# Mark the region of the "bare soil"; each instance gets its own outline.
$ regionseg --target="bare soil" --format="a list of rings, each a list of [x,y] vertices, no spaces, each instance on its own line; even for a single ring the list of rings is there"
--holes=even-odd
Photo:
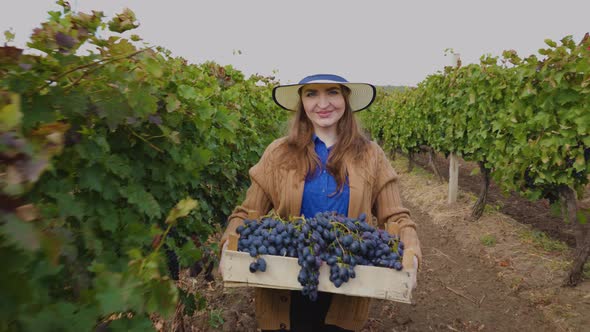
[[[497,207],[500,212],[509,216],[521,223],[531,225],[536,229],[545,233],[551,237],[563,241],[573,247],[575,246],[574,231],[572,224],[568,224],[564,222],[560,215],[552,213],[550,205],[548,201],[544,199],[536,201],[531,201],[515,193],[503,193],[496,183],[491,181],[488,194],[488,204]],[[459,158],[459,186],[462,190],[470,192],[478,196],[482,180],[480,174],[472,175],[472,171],[480,166],[474,163],[467,162]],[[437,154],[434,160],[436,167],[445,180],[448,181],[449,177],[449,158],[445,158],[444,155]],[[420,153],[415,155],[415,160],[418,165],[431,172],[432,171],[428,165],[428,153]]]
[[[411,305],[381,300],[373,301],[369,319],[363,331],[590,331],[590,282],[586,280],[576,288],[563,288],[561,284],[571,261],[571,249],[565,246],[549,251],[532,237],[533,226],[519,222],[501,211],[487,210],[478,222],[466,221],[475,196],[467,190],[460,192],[458,202],[452,205],[446,203],[446,183],[441,183],[428,172],[420,168],[411,173],[405,172],[407,161],[399,157],[393,164],[400,175],[400,186],[404,204],[412,211],[412,219],[416,221],[423,251],[423,259],[418,276],[418,286],[414,293],[415,303]],[[253,290],[248,288],[224,289],[218,275],[209,283],[201,275],[196,278],[187,278],[186,271],[180,282],[182,287],[207,299],[206,307],[188,316],[177,316],[175,321],[158,321],[155,326],[160,330],[207,331],[256,331]],[[540,209],[525,207],[530,213]],[[553,227],[546,221],[547,227]]]

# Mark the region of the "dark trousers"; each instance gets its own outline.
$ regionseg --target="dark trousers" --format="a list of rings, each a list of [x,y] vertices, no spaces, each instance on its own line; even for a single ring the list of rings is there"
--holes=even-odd
[[[270,331],[272,330],[263,330],[263,332],[283,332],[287,331],[296,332],[346,332],[351,330],[343,329],[337,326],[323,324],[331,303],[332,295],[331,293],[320,292],[316,301],[311,301],[307,296],[303,296],[300,291],[291,291],[290,320],[291,330],[285,330],[285,329]]]

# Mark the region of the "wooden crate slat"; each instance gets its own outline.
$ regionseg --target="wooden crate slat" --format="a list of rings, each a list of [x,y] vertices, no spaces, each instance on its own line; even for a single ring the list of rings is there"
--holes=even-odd
[[[411,303],[411,291],[409,287],[412,274],[416,271],[412,269],[399,271],[392,269],[368,266],[355,266],[356,278],[350,280],[337,289],[329,279],[329,267],[326,263],[320,267],[320,274],[318,290],[332,293],[383,299],[406,303]],[[300,269],[296,258],[268,255],[261,255],[266,261],[268,269],[264,272],[249,273],[249,264],[256,260],[247,253],[230,250],[224,250],[223,255],[223,274],[225,287],[260,287],[282,289],[301,290],[301,286],[297,279]]]

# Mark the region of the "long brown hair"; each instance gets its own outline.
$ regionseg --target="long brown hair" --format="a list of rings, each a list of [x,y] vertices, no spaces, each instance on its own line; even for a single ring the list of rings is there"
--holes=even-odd
[[[337,125],[337,140],[330,153],[326,166],[328,171],[336,179],[338,191],[343,189],[348,173],[345,162],[346,160],[355,161],[362,160],[369,145],[369,140],[362,132],[360,127],[352,111],[349,101],[350,90],[345,86],[340,85],[341,90],[345,101],[345,110]],[[309,176],[314,176],[321,163],[315,151],[313,139],[314,128],[312,122],[307,116],[300,100],[295,115],[290,124],[286,142],[280,155],[281,165],[297,169],[299,175],[304,177]]]

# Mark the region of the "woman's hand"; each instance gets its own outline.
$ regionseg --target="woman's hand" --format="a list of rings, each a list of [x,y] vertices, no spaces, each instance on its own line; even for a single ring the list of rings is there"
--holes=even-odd
[[[411,282],[411,290],[415,290],[417,286],[417,279],[418,263],[418,259],[413,250],[411,249],[407,249],[404,253],[402,261],[403,268],[406,269],[410,270]]]
[[[218,267],[218,271],[223,281],[223,251],[225,251],[227,249],[229,242],[230,241],[224,241],[220,252],[220,258]]]
[[[411,280],[412,284],[411,287],[412,291],[416,289],[417,285],[417,281],[418,265],[418,260],[416,256],[414,256],[413,259],[413,261],[415,269],[413,273],[411,273]]]
[[[405,247],[404,254],[402,258],[402,265],[404,269],[411,269],[415,270],[411,274],[411,289],[414,290],[417,285],[417,275],[419,260],[416,250],[420,253],[419,241],[414,227],[405,227],[400,232],[398,223],[387,222],[384,228],[391,234],[400,236],[400,240],[403,242]]]

